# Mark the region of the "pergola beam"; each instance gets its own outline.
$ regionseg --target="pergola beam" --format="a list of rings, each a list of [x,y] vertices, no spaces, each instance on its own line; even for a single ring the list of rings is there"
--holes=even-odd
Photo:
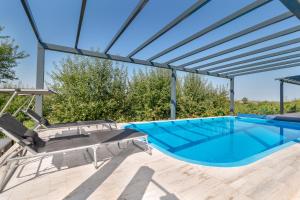
[[[39,43],[42,44],[42,40],[40,35],[36,24],[34,19],[30,8],[28,4],[27,0],[21,0],[22,5],[25,11],[26,15],[27,16],[34,33]]]
[[[266,64],[274,63],[275,62],[287,60],[291,59],[298,58],[300,57],[300,54],[293,54],[291,55],[277,58],[263,61],[259,62],[251,63],[252,64],[242,65],[240,66],[227,69],[219,70],[220,71],[215,71],[215,73],[229,73],[233,71],[247,68],[252,67],[258,66]]]
[[[186,53],[182,55],[165,62],[166,64],[170,64],[178,61],[188,57],[207,50],[217,46],[235,39],[248,34],[266,27],[271,25],[282,21],[294,16],[293,13],[289,12],[286,12],[275,17],[264,21],[255,25],[245,29],[233,34],[216,41],[199,48],[196,49]]]
[[[288,65],[278,66],[277,67],[264,69],[251,71],[237,74],[231,75],[234,77],[240,76],[253,74],[258,73],[271,71],[276,70],[290,68],[294,67],[298,67],[300,66],[300,62],[297,63]]]
[[[74,49],[76,48],[69,47],[53,44],[48,43],[44,43],[44,46],[46,50],[75,54],[99,58],[103,59],[107,59],[115,61],[125,62],[127,63],[138,64],[148,66],[156,67],[160,68],[171,69],[175,68],[175,66],[169,65],[153,62],[132,58],[109,54],[106,54],[94,51],[79,49]],[[208,72],[203,73],[199,72],[196,70],[186,69],[182,69],[184,70],[178,70],[181,71],[205,75],[208,75],[223,78],[230,78],[230,77]]]
[[[297,39],[293,39],[279,43],[265,47],[261,48],[251,51],[240,54],[226,58],[211,62],[206,64],[200,65],[196,67],[197,69],[204,68],[214,65],[219,64],[233,60],[239,59],[242,58],[256,54],[265,52],[283,47],[291,45],[298,43],[300,43],[300,38],[295,38]],[[208,70],[201,70],[202,72],[206,72]]]
[[[237,11],[222,19],[202,30],[185,39],[166,49],[156,54],[148,59],[146,60],[151,61],[152,61],[176,49],[200,37],[234,20],[258,8],[272,1],[273,0],[256,0],[256,1],[248,5]]]
[[[237,70],[232,72],[224,73],[224,75],[234,76],[234,74],[237,74],[246,72],[251,71],[264,69],[280,66],[290,64],[296,63],[300,62],[300,58],[298,59],[292,60],[280,62],[275,63],[266,65],[264,65],[252,68],[243,69]]]
[[[113,38],[105,49],[104,52],[105,53],[107,53],[112,47],[115,43],[125,31],[127,28],[133,21],[138,15],[149,1],[150,0],[140,0],[136,7],[135,8],[128,17],[116,34],[115,34]]]
[[[82,24],[85,11],[87,0],[82,0],[82,2],[80,14],[78,25],[76,37],[75,44],[75,48],[79,47],[78,46],[80,36]]]
[[[300,25],[289,28],[282,31],[277,32],[270,35],[265,36],[237,46],[231,47],[233,48],[226,49],[222,51],[197,59],[194,60],[183,64],[177,67],[177,69],[184,68],[191,65],[204,61],[223,55],[236,51],[249,47],[268,41],[274,39],[290,34],[300,31]],[[200,67],[196,66],[198,67],[193,67],[193,69],[199,69]]]
[[[269,58],[286,54],[295,52],[300,51],[300,47],[294,47],[296,48],[292,48],[285,50],[276,52],[264,55],[251,58],[235,62],[224,65],[223,65],[208,69],[207,71],[212,71],[217,72],[216,70],[224,69],[226,68],[233,67],[238,65],[245,64],[247,63],[256,61]]]
[[[299,20],[300,18],[300,4],[299,0],[280,0],[289,10],[295,14],[295,17],[296,15]]]
[[[279,80],[284,82],[287,83],[293,84],[296,85],[300,85],[300,82],[299,81],[291,80],[287,79],[289,78],[282,78],[284,79],[279,79]]]
[[[165,26],[155,34],[148,39],[143,43],[131,52],[129,53],[127,57],[132,57],[142,50],[147,46],[160,37],[178,24],[191,15],[203,6],[211,0],[199,0],[195,3],[180,15],[177,17],[175,19]]]

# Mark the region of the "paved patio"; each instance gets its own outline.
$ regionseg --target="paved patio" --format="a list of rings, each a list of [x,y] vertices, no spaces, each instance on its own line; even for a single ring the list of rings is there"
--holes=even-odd
[[[298,112],[296,113],[289,113],[274,115],[269,115],[275,119],[285,121],[296,122],[300,122],[300,113]]]
[[[51,200],[58,199],[70,199],[74,200],[93,199],[102,199],[109,200],[120,199],[124,200],[157,199],[164,200],[225,199],[236,199],[240,200],[247,199],[300,199],[300,143],[290,146],[254,163],[244,167],[230,168],[218,168],[195,165],[174,159],[154,149],[153,154],[149,155],[130,143],[124,144],[120,148],[114,144],[99,149],[99,159],[102,159],[97,170],[93,167],[91,157],[87,151],[78,151],[61,155],[52,156],[41,159],[34,159],[24,162],[19,166],[2,194],[0,194],[0,199],[20,200],[47,199]]]

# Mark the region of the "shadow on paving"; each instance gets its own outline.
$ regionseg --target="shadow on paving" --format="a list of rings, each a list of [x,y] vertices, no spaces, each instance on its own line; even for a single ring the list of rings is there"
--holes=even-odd
[[[147,188],[151,181],[156,187],[157,187],[165,193],[165,195],[160,197],[161,200],[180,200],[174,195],[169,192],[162,186],[159,183],[152,179],[152,178],[154,174],[154,170],[146,166],[142,166],[136,173],[124,190],[118,198],[118,200],[141,200],[143,197]]]
[[[134,148],[126,148],[128,149],[122,151],[119,155],[112,157],[109,161],[86,180],[76,188],[63,199],[67,200],[84,200],[88,198],[107,178],[111,175],[126,158],[134,153],[142,152],[140,151],[142,150],[136,147]]]
[[[19,166],[20,168],[15,178],[24,178],[28,177],[28,179],[18,183],[12,186],[5,188],[3,192],[13,189],[34,179],[41,176],[45,176],[60,171],[67,170],[72,168],[89,164],[93,164],[93,159],[89,152],[85,150],[77,150],[79,151],[74,151],[63,154],[57,154],[52,156],[52,167],[48,167],[44,169],[40,170],[43,160],[47,157],[37,158],[24,162]],[[118,165],[130,155],[136,153],[142,152],[143,150],[129,142],[129,143],[125,142],[125,143],[116,144],[112,144],[104,146],[98,149],[97,153],[97,159],[99,162],[104,161],[108,162],[102,168],[98,170],[95,174],[108,174],[114,172],[112,171],[118,167]],[[24,170],[26,166],[36,162],[38,162],[35,172],[28,174],[24,174]],[[76,193],[72,193],[67,196],[71,196],[70,197]],[[102,184],[99,182],[94,182],[97,183]],[[84,186],[83,184],[80,185]]]

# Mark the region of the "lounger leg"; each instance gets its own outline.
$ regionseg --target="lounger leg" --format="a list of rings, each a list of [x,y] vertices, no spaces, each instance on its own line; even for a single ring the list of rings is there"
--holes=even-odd
[[[130,141],[123,142],[119,142],[121,141],[117,142],[118,148],[120,149],[124,149],[128,148],[128,142]],[[123,147],[121,146],[125,146],[126,147]],[[126,144],[125,145],[125,143],[126,143]],[[123,145],[121,145],[121,144],[122,144]]]
[[[146,147],[147,148],[146,151],[148,153],[151,155],[152,155],[152,150],[150,146],[149,147],[148,137],[145,137],[145,141]]]
[[[144,142],[146,146],[145,148],[140,146],[141,145],[135,144],[137,143],[133,140],[132,139],[132,144],[143,150],[147,153],[151,155],[152,155],[152,150],[148,142],[148,138],[146,137],[144,137],[145,142],[144,140]]]
[[[97,147],[93,147],[92,150],[93,148],[94,162],[94,166],[97,170]]]

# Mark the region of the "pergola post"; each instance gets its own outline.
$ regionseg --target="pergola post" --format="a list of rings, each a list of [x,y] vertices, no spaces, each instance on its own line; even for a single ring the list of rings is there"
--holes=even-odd
[[[280,84],[280,114],[284,114],[284,83],[281,79]]]
[[[170,104],[171,114],[170,118],[173,120],[176,119],[176,80],[177,78],[176,73],[176,69],[172,69],[171,78],[171,100]]]
[[[231,78],[230,81],[230,114],[232,114],[233,116],[234,112],[234,108],[235,110],[234,105],[234,78]]]
[[[36,78],[36,89],[43,89],[44,87],[44,74],[45,56],[45,50],[43,46],[39,43],[38,42],[37,49],[37,61]],[[41,116],[42,116],[43,98],[41,95],[37,95],[39,96],[36,96],[35,107],[35,111]]]

